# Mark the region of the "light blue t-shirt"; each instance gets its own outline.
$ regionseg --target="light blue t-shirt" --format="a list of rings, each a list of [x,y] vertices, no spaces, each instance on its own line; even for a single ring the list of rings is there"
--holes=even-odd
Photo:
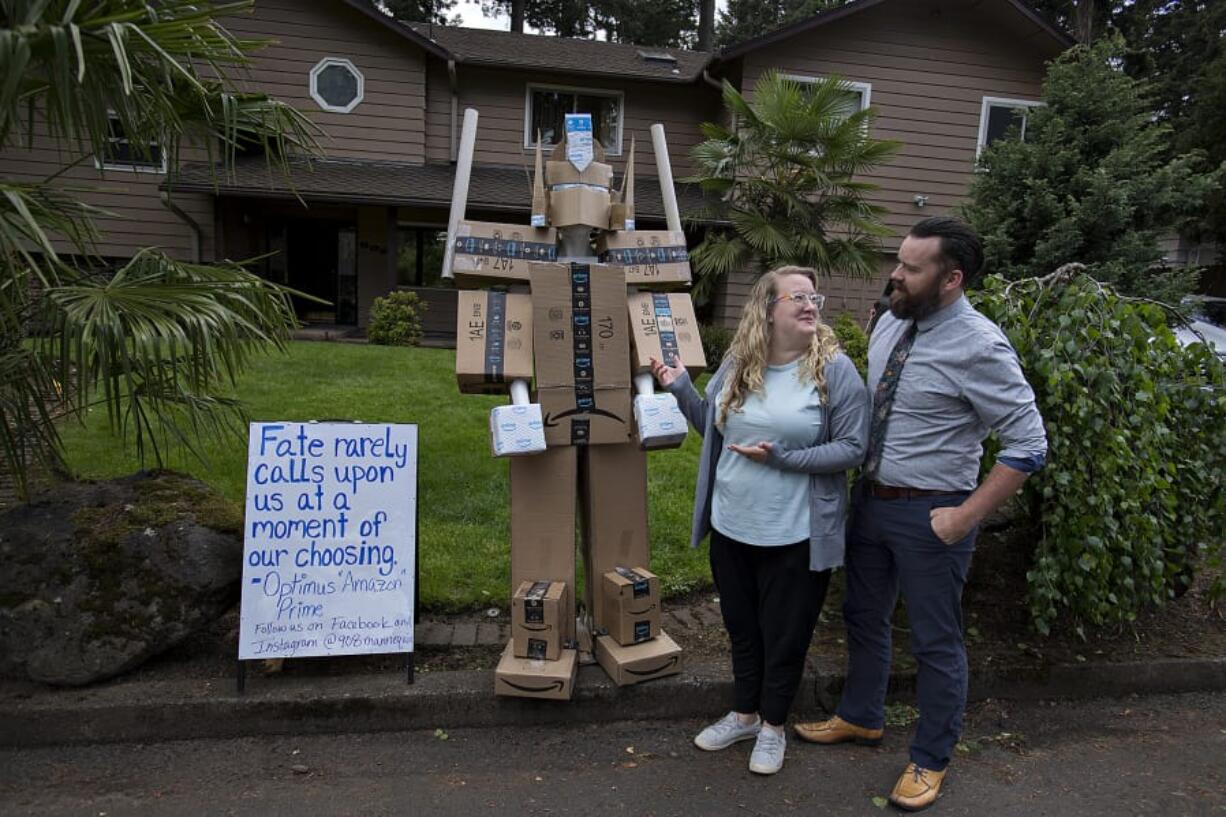
[[[770,546],[788,545],[808,540],[810,536],[810,495],[809,474],[783,471],[726,449],[719,454],[712,499],[711,525],[727,537],[748,544]],[[785,365],[766,367],[763,392],[748,395],[740,411],[729,411],[723,432],[725,446],[733,444],[749,446],[765,441],[785,449],[813,446],[818,441],[825,415],[815,383],[798,380],[800,360]]]

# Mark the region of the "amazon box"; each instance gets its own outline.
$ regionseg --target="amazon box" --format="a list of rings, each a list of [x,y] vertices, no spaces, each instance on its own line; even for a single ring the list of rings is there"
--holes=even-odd
[[[694,381],[705,371],[707,365],[692,301],[688,293],[639,292],[629,295],[627,299],[633,351],[632,366],[636,374],[650,371],[650,357],[671,365],[677,362],[684,366]]]
[[[660,632],[660,593],[658,577],[647,569],[640,567],[632,569],[620,566],[603,574],[602,585],[603,627],[619,645],[637,644],[655,638]]]
[[[650,555],[647,498],[647,455],[635,442],[629,442],[619,445],[589,446],[583,461],[581,492],[586,585],[584,596],[599,631],[609,629],[602,601],[604,574],[621,566],[650,565]]]
[[[633,231],[602,232],[595,244],[600,262],[623,267],[629,285],[656,290],[673,290],[688,287],[691,282],[691,271],[684,233],[676,231]]]
[[[461,221],[457,228],[453,249],[452,272],[457,287],[462,289],[529,281],[528,264],[532,262],[549,262],[557,259],[557,234],[554,228],[534,228],[522,225],[469,221]]]
[[[625,283],[620,269],[595,263],[530,264],[533,308],[533,341],[538,399],[544,413],[545,435],[548,446],[622,443],[630,439],[632,421],[630,395],[629,342],[625,304]]]
[[[504,650],[495,672],[495,694],[501,696],[533,698],[553,700],[569,700],[573,692],[578,663],[576,650],[564,648],[556,661],[520,658],[513,655],[513,644],[509,642]]]
[[[679,673],[681,669],[681,648],[662,630],[654,640],[628,646],[619,645],[611,636],[599,636],[596,641],[596,659],[613,681],[620,687]]]
[[[559,638],[564,648],[575,640],[575,595],[572,589],[576,570],[576,515],[575,486],[578,479],[577,449],[572,446],[558,446],[530,456],[511,458],[509,464],[511,509],[511,584],[508,593],[513,595],[524,582],[546,581],[563,584],[564,590],[558,603],[558,620]]]
[[[580,172],[568,161],[546,161],[545,173],[549,199],[549,219],[554,228],[581,225],[604,229],[609,224],[611,205],[610,188],[613,174],[612,166],[598,161],[592,161]]]
[[[513,654],[517,657],[550,660],[557,660],[562,646],[560,635],[560,610],[566,587],[566,583],[543,581],[530,582],[524,581],[511,600],[511,623]]]
[[[511,381],[517,379],[531,380],[533,373],[531,297],[527,294],[471,290],[458,292],[456,351],[456,374],[460,392],[486,394],[507,392]]]

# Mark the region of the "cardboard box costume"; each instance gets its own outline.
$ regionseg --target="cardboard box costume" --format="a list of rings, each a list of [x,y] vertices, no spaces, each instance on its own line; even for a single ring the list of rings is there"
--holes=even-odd
[[[692,304],[683,289],[690,284],[689,258],[676,207],[662,126],[653,126],[653,142],[670,229],[659,231],[635,231],[633,140],[619,191],[587,115],[566,115],[565,139],[546,161],[537,145],[529,225],[485,223],[466,219],[467,183],[477,131],[475,110],[465,112],[443,273],[461,287],[457,331],[457,384],[466,393],[510,392],[512,403],[491,412],[491,448],[495,456],[517,455],[510,462],[511,524],[512,638],[495,671],[495,694],[568,700],[573,690],[577,660],[598,661],[619,685],[680,672],[681,651],[660,629],[659,579],[650,572],[645,449],[681,445],[687,429],[673,397],[651,390],[648,357],[679,363],[696,374],[706,367]],[[584,564],[585,628],[576,626],[576,522]],[[585,631],[595,640],[581,645],[576,637]]]

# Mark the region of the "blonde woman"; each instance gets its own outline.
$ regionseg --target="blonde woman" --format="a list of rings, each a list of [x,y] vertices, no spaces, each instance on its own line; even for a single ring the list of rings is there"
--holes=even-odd
[[[710,562],[731,644],[734,680],[733,711],[698,734],[694,743],[703,750],[720,750],[742,740],[756,739],[748,768],[755,773],[773,774],[782,767],[786,745],[783,727],[803,673],[805,657],[833,568],[842,565],[847,504],[847,470],[862,463],[866,447],[869,413],[867,391],[852,362],[840,351],[834,332],[819,319],[824,297],[816,292],[816,274],[812,269],[787,266],[765,273],[752,289],[727,356],[708,383],[705,398],[699,397],[684,369],[652,361],[654,375],[663,387],[675,394],[684,413],[703,438],[694,510],[692,546],[710,533]]]

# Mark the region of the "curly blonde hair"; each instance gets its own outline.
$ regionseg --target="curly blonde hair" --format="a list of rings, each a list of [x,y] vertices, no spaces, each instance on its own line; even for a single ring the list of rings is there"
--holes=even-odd
[[[734,363],[720,402],[717,425],[723,427],[729,412],[740,410],[749,394],[762,391],[769,353],[770,326],[769,318],[774,299],[779,297],[778,283],[781,278],[796,275],[807,277],[817,289],[817,272],[811,268],[795,266],[782,266],[763,274],[752,287],[729,350]],[[824,403],[827,399],[826,364],[841,350],[835,332],[822,321],[819,313],[813,339],[801,362],[799,374],[801,381],[809,380],[815,384]]]

